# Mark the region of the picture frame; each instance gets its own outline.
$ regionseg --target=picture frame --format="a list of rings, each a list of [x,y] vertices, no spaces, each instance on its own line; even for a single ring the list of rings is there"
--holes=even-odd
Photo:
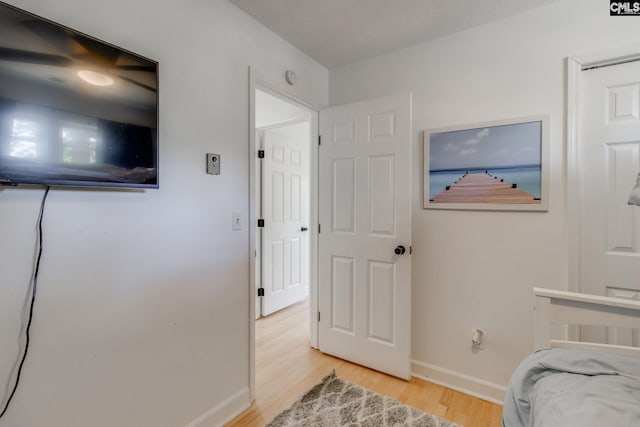
[[[424,130],[423,205],[426,209],[533,211],[548,211],[549,199],[548,131],[549,123],[548,115],[533,116]]]

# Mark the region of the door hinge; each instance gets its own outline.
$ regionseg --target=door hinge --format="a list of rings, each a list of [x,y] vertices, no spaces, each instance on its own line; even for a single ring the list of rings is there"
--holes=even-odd
[[[321,226],[322,225],[318,224],[318,234],[322,233],[321,232]]]
[[[318,145],[321,146],[321,135],[318,135]]]
[[[258,219],[258,226],[259,228],[263,228],[265,223],[264,220],[265,219]]]
[[[259,297],[263,297],[264,295],[264,288],[258,288],[258,295]]]
[[[317,320],[319,324],[321,317],[321,316],[320,312],[318,312],[317,315]]]
[[[410,246],[409,249],[409,254],[412,254],[412,246]]]
[[[259,158],[263,159],[265,156],[265,151],[263,150],[258,150],[258,158]]]

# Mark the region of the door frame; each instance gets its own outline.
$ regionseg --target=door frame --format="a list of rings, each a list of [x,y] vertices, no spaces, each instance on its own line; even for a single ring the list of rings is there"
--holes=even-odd
[[[257,149],[255,117],[255,90],[259,89],[274,96],[308,110],[311,116],[310,126],[311,132],[309,182],[310,189],[309,200],[309,291],[310,311],[309,315],[310,335],[310,345],[313,349],[318,347],[318,326],[317,322],[318,302],[318,288],[317,284],[318,274],[318,167],[318,144],[314,142],[319,140],[319,115],[320,107],[297,97],[278,88],[260,75],[253,67],[249,67],[249,204],[248,221],[249,239],[248,243],[249,267],[249,284],[248,288],[249,304],[249,377],[250,399],[252,403],[255,399],[255,380],[256,362],[255,358],[256,284],[256,277],[255,272],[256,266],[257,240],[256,236],[258,213],[256,180],[257,163]]]
[[[566,63],[567,81],[566,95],[567,99],[566,124],[567,152],[567,210],[566,214],[568,238],[567,285],[569,291],[581,292],[581,226],[582,222],[581,207],[582,198],[581,193],[582,187],[580,181],[580,128],[582,124],[580,119],[583,94],[581,93],[582,73],[586,69],[611,65],[615,65],[640,59],[640,48],[636,45],[613,48],[585,55],[567,57]],[[571,339],[577,339],[578,333],[576,327],[569,327],[569,335]]]

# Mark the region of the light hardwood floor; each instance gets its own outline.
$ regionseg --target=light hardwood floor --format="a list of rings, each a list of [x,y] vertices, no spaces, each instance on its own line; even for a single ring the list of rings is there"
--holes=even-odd
[[[339,377],[427,412],[455,422],[466,427],[501,427],[501,406],[415,378],[407,382],[322,353],[309,347],[308,301],[304,301],[256,322],[256,399],[252,406],[229,423],[226,427],[261,427],[296,400],[324,376],[334,369]]]

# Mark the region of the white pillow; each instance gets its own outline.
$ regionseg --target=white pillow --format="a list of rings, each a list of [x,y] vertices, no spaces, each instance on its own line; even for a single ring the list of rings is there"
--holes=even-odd
[[[631,192],[628,202],[629,205],[635,205],[640,206],[640,172],[637,177],[637,181],[634,187]]]

